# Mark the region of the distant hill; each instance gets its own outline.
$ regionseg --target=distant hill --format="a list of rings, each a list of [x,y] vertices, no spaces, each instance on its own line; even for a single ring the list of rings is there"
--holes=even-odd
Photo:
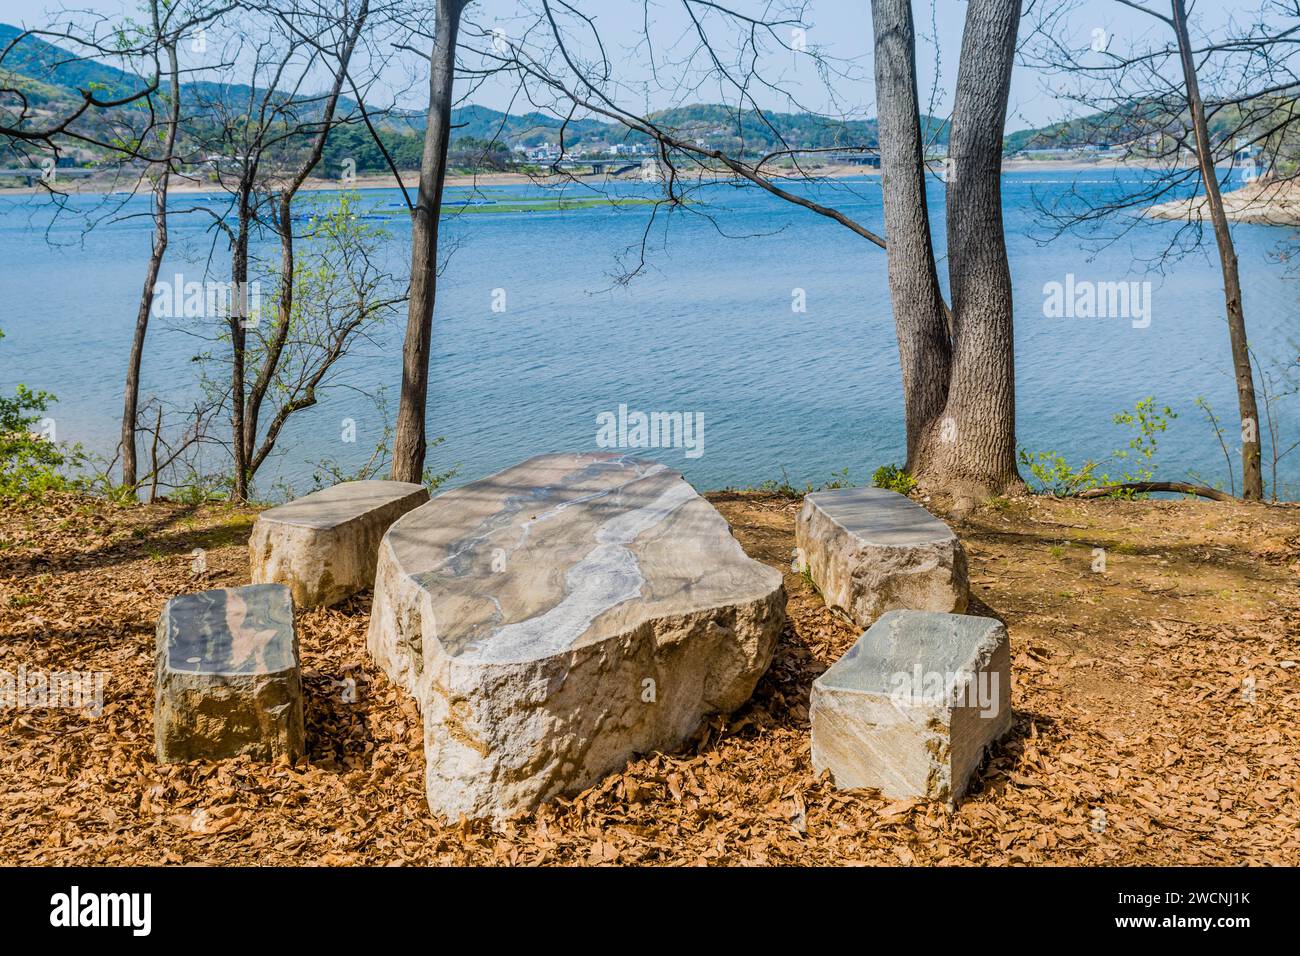
[[[563,127],[566,146],[594,140],[609,135],[609,124],[591,119],[574,119],[567,122],[557,117],[535,112],[520,115],[508,114],[479,105],[470,105],[453,110],[452,119],[455,137],[490,142],[498,142],[510,149],[516,145],[535,146],[544,142],[557,143]],[[422,132],[424,124],[424,115],[410,117],[412,128]]]
[[[780,148],[783,142],[794,148],[826,148],[876,145],[876,120],[839,121],[815,114],[767,112],[761,117],[753,111],[738,114],[734,109],[716,104],[696,104],[652,112],[647,118],[681,138],[729,151],[766,152]],[[562,130],[566,147],[598,143],[612,144],[637,141],[641,137],[620,124],[593,119],[564,120],[536,112],[520,115],[507,114],[481,106],[468,106],[452,112],[456,135],[500,143],[508,148],[558,142]],[[926,117],[927,134],[940,144],[947,142],[947,122]]]
[[[811,113],[741,112],[719,104],[695,104],[652,112],[648,118],[682,138],[734,154],[756,157],[788,146],[799,149],[829,149],[878,145],[875,119],[837,120]],[[530,148],[562,142],[569,149],[636,143],[645,139],[620,124],[590,118],[568,120],[538,112],[508,114],[478,104],[453,110],[452,148],[465,163],[486,156],[499,165],[515,154],[516,147]],[[26,36],[7,54],[0,69],[0,81],[21,90],[33,107],[53,113],[62,105],[81,101],[79,90],[94,90],[117,97],[141,88],[148,81],[104,63],[80,60],[73,54],[38,37]],[[1142,137],[1158,126],[1151,108],[1137,103],[1111,114],[1100,113],[1010,133],[1004,139],[1005,153],[1123,144]],[[387,150],[401,169],[418,167],[425,119],[423,111],[396,111],[376,120]],[[330,169],[345,157],[353,160],[359,173],[384,169],[383,156],[360,127],[340,129],[332,136],[325,163]],[[196,81],[184,84],[182,98],[203,108],[222,102],[240,103],[254,91],[247,85]],[[948,143],[948,121],[928,116],[922,119],[926,140],[942,148]],[[1237,119],[1235,110],[1220,110],[1212,119],[1212,131],[1227,136]],[[9,24],[0,24],[0,49],[6,49],[23,31]],[[301,97],[303,117],[310,119],[319,102],[311,95]],[[345,116],[358,110],[355,100],[341,98],[338,111]]]
[[[100,62],[84,60],[56,45],[50,43],[39,37],[27,35],[9,50],[9,46],[26,31],[12,25],[0,23],[0,50],[8,51],[3,62],[3,71],[27,77],[53,88],[63,87],[68,96],[75,96],[78,90],[95,88],[119,96],[145,86],[145,80]]]
[[[0,51],[6,51],[0,70],[0,76],[10,77],[7,83],[29,93],[29,84],[37,84],[42,100],[52,105],[60,101],[81,102],[81,91],[96,92],[101,99],[120,98],[147,87],[148,80],[99,61],[80,59],[73,53],[36,36],[24,35],[24,31],[10,24],[0,24]],[[206,104],[220,102],[238,103],[247,99],[253,91],[247,84],[223,84],[207,81],[196,81],[182,84],[183,96],[193,102]],[[346,110],[356,108],[355,100],[340,98],[341,107]],[[309,102],[314,97],[301,97]]]
[[[809,113],[740,113],[719,104],[697,104],[653,112],[649,118],[680,137],[712,148],[754,157],[787,147],[799,149],[829,149],[877,145],[876,120],[837,120]],[[563,142],[568,149],[635,144],[645,138],[617,123],[590,118],[568,120],[538,112],[508,114],[476,104],[453,110],[452,148],[465,163],[482,156],[498,164],[517,154],[516,146],[526,149]],[[6,84],[22,89],[34,106],[55,113],[60,105],[81,101],[80,90],[92,89],[116,96],[142,88],[148,81],[102,63],[81,61],[73,54],[38,37],[26,36],[5,57],[0,77],[7,76]],[[425,118],[421,111],[404,111],[376,119],[386,148],[401,169],[418,166]],[[383,156],[360,126],[334,132],[324,160],[329,170],[351,158],[358,172],[383,170]],[[183,84],[182,99],[201,107],[192,111],[194,131],[198,133],[211,104],[245,101],[252,91],[249,86],[197,81]],[[947,121],[925,117],[926,138],[940,145],[947,143]],[[16,27],[0,23],[0,50],[8,47],[22,32]],[[345,97],[338,106],[341,116],[354,112],[358,105]],[[314,107],[313,97],[305,96],[303,114],[309,118]]]
[[[1128,110],[1093,114],[1036,128],[1018,131],[1007,135],[1004,140],[1004,152],[1013,153],[1031,150],[1082,148],[1086,146],[1113,145],[1131,142],[1150,131],[1149,116],[1145,116],[1142,107],[1135,103]]]
[[[1054,149],[1079,149],[1085,147],[1120,147],[1150,141],[1153,148],[1161,148],[1160,137],[1166,132],[1182,132],[1188,120],[1181,109],[1173,113],[1164,105],[1151,102],[1131,101],[1105,113],[1096,113],[1041,127],[1008,134],[1004,141],[1004,151],[1008,153]],[[1221,143],[1231,137],[1241,136],[1243,125],[1250,134],[1248,138],[1269,137],[1270,127],[1280,122],[1281,107],[1276,116],[1247,104],[1244,108],[1252,111],[1253,116],[1243,115],[1243,105],[1226,105],[1212,112],[1208,118],[1211,141]],[[1268,148],[1282,158],[1293,153],[1295,148],[1284,142],[1271,142]]]
[[[781,148],[781,142],[797,148],[875,146],[876,130],[875,120],[838,121],[808,113],[768,113],[765,121],[754,112],[739,115],[721,104],[698,104],[652,113],[651,118],[682,137],[732,152],[764,153]],[[78,60],[75,55],[36,36],[24,36],[5,57],[0,75],[9,74],[9,85],[20,87],[36,104],[55,109],[61,100],[80,101],[80,90],[96,90],[117,96],[144,86],[148,81],[99,62]],[[562,136],[566,147],[637,142],[640,137],[620,124],[587,118],[569,120],[543,113],[506,114],[477,104],[452,111],[452,139],[474,144],[490,143],[506,151],[559,143]],[[250,86],[191,81],[182,88],[186,100],[199,104],[236,103],[249,97]],[[411,111],[383,117],[380,124],[394,151],[408,153],[404,139],[423,135],[425,118],[423,112]],[[7,48],[23,31],[6,24],[0,26],[0,48]],[[937,142],[946,142],[946,123],[927,119],[927,125]],[[357,108],[353,100],[342,99],[338,110],[345,114]]]

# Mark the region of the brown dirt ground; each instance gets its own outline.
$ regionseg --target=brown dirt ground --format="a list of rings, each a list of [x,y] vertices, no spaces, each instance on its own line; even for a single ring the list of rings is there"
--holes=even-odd
[[[0,521],[0,670],[109,670],[105,712],[97,718],[69,710],[0,710],[0,861],[22,864],[919,864],[1300,864],[1300,666],[1300,506],[994,498],[957,525],[970,556],[975,613],[1000,615],[1009,626],[1013,649],[1015,727],[956,811],[834,789],[810,771],[807,703],[810,684],[856,637],[788,567],[797,500],[750,493],[710,494],[750,555],[785,570],[791,616],[770,671],[744,711],[712,722],[685,753],[644,757],[585,793],[497,827],[433,821],[423,800],[419,714],[368,659],[364,643],[369,597],[300,615],[310,756],[296,766],[248,764],[159,766],[152,757],[153,628],[163,601],[181,591],[245,583],[252,509],[171,504],[124,507],[82,497],[54,497],[35,507],[7,507]],[[350,676],[360,691],[355,704],[343,701],[339,685]],[[190,554],[205,548],[208,571],[195,576]],[[1094,548],[1106,548],[1105,573],[1092,571]],[[1096,808],[1106,811],[1104,832],[1092,831]]]

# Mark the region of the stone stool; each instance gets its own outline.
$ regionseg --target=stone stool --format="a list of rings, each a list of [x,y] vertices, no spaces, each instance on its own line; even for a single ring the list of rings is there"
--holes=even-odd
[[[171,599],[165,606],[157,627],[156,686],[154,722],[157,759],[162,763],[196,760],[216,760],[246,754],[257,760],[272,760],[282,755],[293,759],[304,753],[304,726],[299,657],[289,590],[282,585],[256,585],[186,594]]]

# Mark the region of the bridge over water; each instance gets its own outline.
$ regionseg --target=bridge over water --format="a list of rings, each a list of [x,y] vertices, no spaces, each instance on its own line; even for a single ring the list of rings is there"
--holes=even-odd
[[[542,166],[546,168],[556,168],[566,171],[574,171],[580,169],[591,169],[592,174],[604,174],[618,175],[641,168],[643,160],[623,158],[605,159],[564,159],[556,162],[536,161],[515,161],[518,166]]]

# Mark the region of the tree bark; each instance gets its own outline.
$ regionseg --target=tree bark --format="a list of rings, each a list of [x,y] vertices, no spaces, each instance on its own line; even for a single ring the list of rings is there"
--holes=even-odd
[[[230,304],[229,327],[231,335],[232,353],[231,399],[234,470],[233,501],[242,502],[247,501],[249,484],[248,465],[245,443],[245,387],[246,315],[241,305],[247,302],[246,294],[248,277],[249,234],[251,218],[250,197],[252,186],[251,173],[246,170],[239,187],[237,232],[232,257],[232,300]]]
[[[921,483],[941,485],[951,493],[979,497],[1023,489],[1016,465],[1013,301],[1001,209],[1001,169],[1006,111],[1020,16],[1020,0],[970,0],[964,29],[950,131],[947,194],[948,260],[954,342],[951,383],[941,420],[927,432],[916,476]]]
[[[1197,71],[1188,30],[1185,0],[1171,0],[1172,22],[1177,41],[1184,78],[1186,97],[1197,147],[1198,162],[1214,229],[1222,269],[1227,318],[1242,430],[1242,464],[1243,498],[1250,500],[1263,500],[1262,463],[1260,425],[1245,325],[1237,257],[1216,174],[1204,106],[1200,93]]]
[[[1000,188],[1003,132],[1020,14],[1020,0],[972,0],[968,6],[950,131],[947,196],[949,278],[953,296],[952,311],[946,310],[939,287],[926,206],[924,152],[916,86],[914,31],[909,0],[873,0],[878,120],[890,287],[903,375],[909,470],[925,488],[978,497],[1024,489],[1016,465],[1013,324],[1011,285],[1002,221]]]
[[[169,182],[177,138],[180,115],[179,75],[176,38],[172,36],[166,44],[171,98],[162,163],[162,171],[153,185],[155,232],[137,316],[126,376],[123,414],[121,430],[122,464],[122,485],[133,492],[139,481],[136,442],[138,418],[139,386],[144,346],[153,303],[153,292],[169,241],[167,215]],[[159,29],[156,6],[153,13],[155,30]]]
[[[941,416],[948,393],[952,354],[947,314],[937,275],[926,198],[924,146],[917,91],[914,28],[910,0],[872,0],[878,135],[881,160],[889,287],[896,329],[903,385],[907,457],[906,469],[913,473],[922,462],[920,451],[924,438]]]
[[[427,445],[426,414],[433,310],[435,305],[438,259],[438,230],[450,126],[457,34],[465,0],[436,0],[435,39],[430,56],[430,96],[417,199],[412,220],[412,262],[407,327],[403,349],[403,377],[393,445],[392,478],[399,481],[421,482]]]

